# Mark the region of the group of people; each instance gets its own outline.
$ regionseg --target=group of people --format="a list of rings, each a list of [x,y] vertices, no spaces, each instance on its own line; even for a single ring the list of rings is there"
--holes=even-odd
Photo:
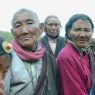
[[[50,15],[45,19],[44,23],[40,23],[39,19],[37,15],[34,11],[27,9],[24,8],[17,11],[13,16],[11,24],[12,24],[12,28],[11,31],[13,35],[12,48],[11,52],[6,52],[6,51],[5,47],[4,49],[2,44],[6,41],[0,41],[0,53],[0,66],[1,66],[2,63],[4,66],[7,64],[6,69],[5,67],[6,71],[7,72],[3,71],[3,74],[4,78],[0,79],[3,80],[4,84],[0,85],[0,90],[1,94],[0,95],[95,95],[95,62],[94,53],[90,50],[89,46],[89,42],[93,34],[94,30],[94,26],[93,22],[89,16],[84,14],[76,14],[72,16],[71,17],[66,24],[65,29],[65,37],[61,37],[60,34],[60,30],[62,27],[61,23],[58,17],[54,15]],[[2,51],[4,56],[6,55],[8,57],[2,57],[1,51]],[[41,36],[44,30],[45,34],[42,38]],[[7,47],[8,51],[10,51],[10,47],[8,45]],[[5,68],[1,67],[0,68],[2,71]],[[66,45],[65,41],[67,41]]]

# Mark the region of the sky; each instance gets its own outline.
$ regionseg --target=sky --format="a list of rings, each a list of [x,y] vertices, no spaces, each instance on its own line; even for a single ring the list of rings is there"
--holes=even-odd
[[[25,8],[30,9],[37,13],[38,16],[41,22],[43,22],[45,18],[49,15],[55,15],[59,18],[62,25],[62,27],[60,35],[64,36],[65,33],[64,28],[65,24],[71,16],[77,13],[83,13],[91,17],[95,25],[95,0],[2,0],[2,2],[0,4],[0,29],[1,31],[5,31],[12,32],[10,31],[11,29],[11,20],[14,13],[18,10],[22,8]],[[95,33],[94,31],[93,36],[95,39]]]

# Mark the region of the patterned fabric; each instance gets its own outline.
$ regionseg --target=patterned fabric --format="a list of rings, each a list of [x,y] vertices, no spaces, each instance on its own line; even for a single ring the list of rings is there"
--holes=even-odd
[[[36,87],[38,79],[41,73],[42,65],[42,60],[36,62],[32,62],[31,65],[29,62],[25,61],[24,62],[26,70],[27,70],[28,74],[30,77],[32,84],[32,91],[31,91],[33,94],[33,89]]]

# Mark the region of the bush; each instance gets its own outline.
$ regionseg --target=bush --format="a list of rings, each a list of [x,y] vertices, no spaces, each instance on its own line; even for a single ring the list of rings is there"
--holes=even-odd
[[[13,37],[11,32],[8,32],[0,31],[0,37],[5,38],[3,39],[9,42],[12,42]]]

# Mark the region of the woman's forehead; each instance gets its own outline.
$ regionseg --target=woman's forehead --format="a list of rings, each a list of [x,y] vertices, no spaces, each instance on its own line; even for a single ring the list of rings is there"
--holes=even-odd
[[[76,20],[73,24],[72,27],[82,27],[91,28],[91,23],[87,20],[80,19]]]

